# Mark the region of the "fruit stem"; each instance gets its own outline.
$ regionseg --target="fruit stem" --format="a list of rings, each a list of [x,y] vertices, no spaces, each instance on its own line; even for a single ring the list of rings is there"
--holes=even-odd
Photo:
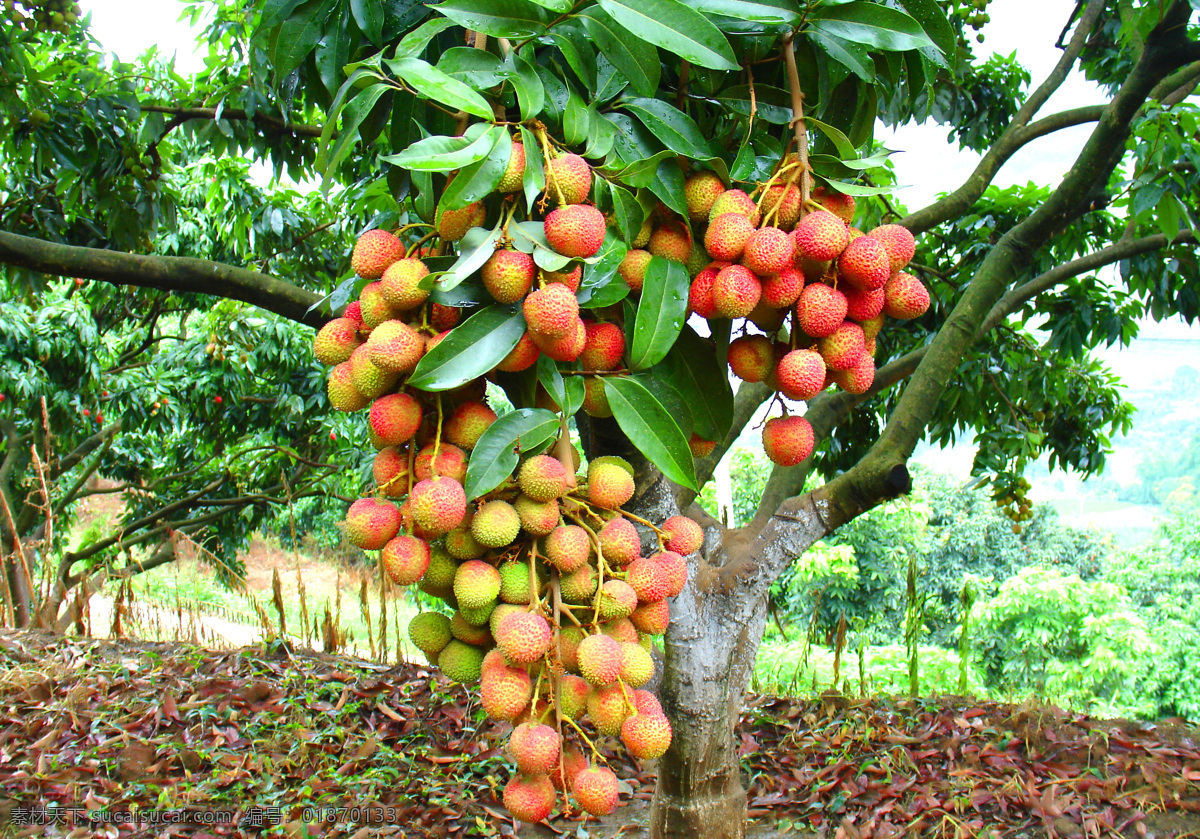
[[[651,522],[627,511],[621,510],[622,515],[632,520],[640,523],[652,529],[657,535],[661,536],[665,535],[665,531],[660,528]]]
[[[811,176],[808,157],[808,138],[803,109],[803,97],[794,52],[794,33],[788,33],[783,40],[783,53],[786,65],[789,88],[791,94],[793,113],[792,125],[796,140],[798,160],[802,170],[800,177],[801,203],[802,209],[809,200],[811,193]]]
[[[560,422],[560,433],[555,450],[555,456],[562,465],[566,472],[566,484],[568,491],[577,487],[576,473],[568,425],[566,417],[561,417]]]
[[[540,614],[543,610],[543,606],[537,581],[537,572],[536,568],[538,556],[536,542],[530,544],[529,567],[529,577],[530,605],[534,607]],[[557,620],[554,625],[557,627]]]
[[[407,249],[406,254],[406,258],[412,258],[415,253],[419,250],[421,246],[438,235],[436,229],[435,229],[422,237]],[[421,226],[430,226],[422,224]],[[408,225],[412,227],[417,225]]]
[[[410,496],[413,488],[413,481],[415,466],[415,446],[411,444],[408,447],[408,462],[407,471],[408,493]]]
[[[543,125],[537,132],[537,136],[542,146],[545,166],[545,170],[547,177],[548,187],[553,187],[558,199],[558,203],[560,206],[566,203],[557,177],[553,168],[549,165],[552,159],[550,145],[548,135]]]
[[[431,464],[431,473],[434,478],[440,476],[438,465],[439,450],[442,431],[443,417],[442,396],[439,392],[436,399],[437,411],[437,424],[433,447],[433,454]]]
[[[594,759],[592,763],[600,763],[607,766],[607,761],[602,757],[593,742],[574,720],[569,717],[562,717],[576,732],[591,751]]]

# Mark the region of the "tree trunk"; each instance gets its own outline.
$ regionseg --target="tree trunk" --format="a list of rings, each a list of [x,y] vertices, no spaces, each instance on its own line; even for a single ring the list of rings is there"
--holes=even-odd
[[[672,604],[671,622],[666,639],[666,659],[660,699],[674,727],[671,747],[660,761],[657,786],[650,817],[652,839],[741,839],[745,835],[747,796],[742,781],[735,731],[766,620],[766,598],[762,595],[750,611],[725,592],[702,591],[700,586],[691,583]]]

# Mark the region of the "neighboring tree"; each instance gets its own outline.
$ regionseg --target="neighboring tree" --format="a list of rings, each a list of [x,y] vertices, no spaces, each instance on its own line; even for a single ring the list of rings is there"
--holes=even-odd
[[[190,7],[210,14],[208,67],[194,79],[181,79],[160,65],[109,68],[81,34],[0,30],[0,154],[6,178],[0,198],[0,262],[10,266],[10,283],[35,285],[46,273],[181,295],[197,310],[224,296],[315,327],[357,291],[353,281],[316,306],[348,268],[331,210],[287,217],[204,194],[212,234],[172,242],[184,196],[176,181],[193,164],[245,154],[298,181],[322,177],[351,229],[434,223],[434,213],[492,192],[518,129],[531,162],[551,143],[580,151],[601,173],[593,199],[615,219],[603,256],[584,276],[585,302],[616,304],[625,294],[615,266],[658,203],[686,216],[685,167],[705,168],[750,189],[771,179],[783,160],[794,161],[806,199],[815,180],[860,197],[859,226],[897,220],[920,237],[913,268],[931,289],[934,304],[925,315],[881,333],[873,385],[862,395],[829,389],[807,402],[818,454],[772,475],[749,524],[726,530],[692,504],[716,463],[773,392],[764,384],[725,385],[729,321],[714,320],[711,343],[684,324],[679,269],[659,262],[658,293],[625,303],[622,318],[655,390],[632,411],[644,422],[579,421],[588,453],[636,454],[639,510],[654,521],[684,509],[707,525],[704,551],[690,559],[690,583],[673,604],[661,694],[675,731],[662,764],[650,823],[653,836],[742,836],[747,808],[733,731],[766,618],[769,587],[796,556],[855,517],[911,489],[907,461],[920,439],[942,443],[975,433],[977,474],[1012,492],[1026,463],[1047,452],[1053,464],[1089,474],[1102,469],[1109,434],[1130,424],[1114,378],[1087,354],[1092,347],[1131,340],[1139,315],[1200,314],[1192,209],[1198,196],[1195,101],[1200,62],[1190,3],[1080,2],[1064,23],[1061,60],[1032,92],[1016,59],[975,60],[967,31],[983,19],[974,5],[901,0],[900,7],[869,2],[795,4],[786,0],[583,0],[450,0],[438,6],[341,0],[224,0]],[[896,124],[932,118],[950,125],[958,141],[985,154],[969,180],[934,204],[907,214],[874,186],[890,179],[871,141],[877,116]],[[997,190],[990,183],[1014,152],[1065,127],[1094,125],[1087,144],[1056,185]],[[10,507],[38,504],[30,471],[13,480],[39,428],[33,406],[23,404],[21,422],[10,422],[1,490]],[[1079,67],[1104,91],[1095,105],[1035,118],[1072,69]],[[5,519],[2,551],[9,579],[44,534]],[[319,420],[320,385],[308,377],[310,401],[282,432],[268,413],[247,418],[261,430],[300,435]],[[465,305],[481,300],[468,270],[453,270],[439,281],[439,302]],[[497,351],[511,316],[491,331],[470,327],[480,346],[470,365]],[[683,446],[689,430],[717,446],[694,464]],[[45,473],[58,494],[74,479],[69,458]],[[458,247],[467,264],[493,244],[478,235]],[[536,161],[525,184],[529,202],[542,188]],[[506,388],[518,407],[537,378]],[[148,298],[134,295],[129,316],[144,315]],[[320,462],[320,451],[299,449],[299,463]],[[268,323],[247,322],[255,347]],[[77,580],[69,568],[54,575],[64,588]],[[1095,273],[1117,264],[1120,283]],[[125,536],[148,531],[140,520],[128,523]],[[803,492],[814,471],[827,482]],[[186,410],[205,416],[200,396]],[[462,169],[447,192],[446,172]]]

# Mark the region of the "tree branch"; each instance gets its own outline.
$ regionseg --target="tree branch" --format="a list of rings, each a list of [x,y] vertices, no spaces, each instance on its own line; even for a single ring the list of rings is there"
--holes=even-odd
[[[146,256],[117,251],[71,246],[0,231],[0,264],[7,264],[54,275],[80,277],[108,282],[117,285],[130,285],[167,291],[199,293],[241,300],[295,321],[318,328],[328,319],[318,311],[309,309],[322,299],[320,295],[283,280],[259,272],[202,259],[162,256]]]
[[[173,116],[175,124],[180,124],[185,121],[196,120],[214,121],[221,120],[249,121],[276,133],[315,138],[320,138],[323,130],[322,126],[289,123],[276,117],[259,112],[251,116],[245,110],[235,109],[222,109],[218,115],[217,109],[196,107],[183,108],[146,104],[141,104],[140,109],[145,112],[168,114]]]

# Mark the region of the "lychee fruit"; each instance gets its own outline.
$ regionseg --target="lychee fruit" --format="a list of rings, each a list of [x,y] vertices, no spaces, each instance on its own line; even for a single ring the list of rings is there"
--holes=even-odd
[[[680,263],[686,263],[692,249],[692,240],[687,228],[681,223],[674,221],[669,221],[661,224],[654,230],[647,245],[647,249],[650,254],[659,256]]]
[[[752,232],[745,244],[741,259],[742,264],[758,275],[766,276],[776,274],[792,266],[794,251],[794,243],[787,233],[776,227],[762,227]]]
[[[597,617],[602,621],[608,621],[629,616],[636,607],[638,602],[638,595],[631,585],[621,580],[612,579],[604,581],[597,599]]]
[[[314,357],[323,364],[334,365],[347,361],[353,352],[362,342],[358,336],[358,323],[351,319],[343,317],[332,320],[325,324],[314,338]]]
[[[508,750],[521,772],[530,775],[548,775],[558,762],[561,750],[561,737],[554,728],[541,723],[525,722],[515,727],[508,742]]]
[[[592,185],[592,174],[590,165],[581,156],[574,154],[564,154],[549,160],[546,165],[546,193],[561,204],[568,205],[577,205],[586,200]]]
[[[608,371],[619,367],[626,348],[624,333],[622,329],[614,323],[602,322],[593,322],[585,325],[585,346],[578,359],[583,369],[588,370]]]
[[[430,443],[417,452],[414,462],[414,472],[418,482],[438,475],[449,477],[461,483],[465,480],[468,464],[466,455],[459,447],[444,442],[439,444]]]
[[[396,316],[397,312],[383,298],[381,288],[381,282],[377,281],[369,284],[362,289],[358,302],[363,320],[362,327],[369,330],[377,326],[381,323]]]
[[[689,448],[694,458],[701,459],[709,456],[715,449],[716,445],[716,441],[705,440],[694,433],[689,438]]]
[[[399,380],[399,374],[385,370],[373,361],[371,348],[365,344],[354,350],[349,360],[351,381],[361,394],[372,399],[383,395],[393,388]]]
[[[617,464],[592,462],[589,466],[588,475],[588,496],[591,503],[603,509],[614,510],[620,507],[632,498],[635,487],[633,477]]]
[[[420,281],[429,274],[429,269],[422,260],[414,258],[404,258],[398,260],[388,267],[382,276],[380,290],[383,297],[391,306],[400,311],[405,311],[413,309],[425,302],[429,295],[429,290],[420,287]]]
[[[564,716],[571,719],[578,719],[586,709],[587,698],[591,688],[586,681],[580,677],[572,674],[565,674],[560,677],[558,689],[559,709]],[[564,753],[564,758],[568,757]]]
[[[500,500],[493,500],[485,503],[475,514],[472,520],[471,529],[472,534],[478,543],[490,548],[499,548],[511,544],[520,531],[520,519],[514,507],[507,502]]]
[[[438,234],[444,241],[453,242],[461,240],[472,227],[483,225],[486,214],[485,209],[481,203],[476,202],[462,208],[453,210],[439,210],[435,220],[435,226]]]
[[[707,220],[709,213],[714,202],[725,190],[725,186],[721,179],[714,171],[701,171],[693,174],[685,182],[684,193],[689,217],[694,221]]]
[[[622,657],[622,651],[619,642],[604,634],[594,634],[586,637],[580,642],[578,650],[578,659],[580,674],[591,684],[595,686],[609,685],[619,677]]]
[[[757,226],[760,218],[758,208],[754,200],[741,189],[729,189],[718,196],[711,207],[708,216],[710,224],[721,215],[729,213],[737,213],[744,216],[751,222],[752,226]]]
[[[462,449],[469,451],[474,448],[481,436],[497,419],[496,413],[486,404],[476,401],[468,401],[457,406],[446,421],[443,431],[446,440]]]
[[[762,284],[762,294],[760,302],[774,309],[784,309],[794,304],[798,298],[805,284],[803,275],[793,267],[788,266],[781,271],[765,279]]]
[[[543,536],[548,534],[558,525],[561,518],[557,498],[546,502],[539,502],[521,494],[513,503],[519,517],[522,529],[532,536]]]
[[[661,529],[668,537],[664,545],[665,548],[682,556],[687,556],[700,550],[704,540],[704,533],[699,524],[692,519],[685,516],[672,516],[662,523]]]
[[[912,233],[906,228],[898,224],[885,224],[873,230],[866,235],[881,242],[884,246],[889,256],[891,271],[896,273],[908,265],[915,253],[915,240]]]
[[[640,760],[654,759],[662,756],[668,749],[673,736],[669,722],[664,715],[638,713],[628,717],[622,725],[621,736],[622,741],[631,755]]]
[[[847,370],[857,364],[860,356],[865,353],[865,336],[860,325],[851,321],[845,321],[829,336],[821,339],[818,343],[818,349],[827,366],[833,370]]]
[[[405,393],[395,393],[380,397],[372,402],[369,414],[369,423],[372,431],[385,446],[397,446],[412,439],[420,425],[422,417],[420,404],[411,396]]]
[[[573,331],[560,338],[549,338],[532,331],[527,333],[533,342],[541,352],[555,361],[570,362],[575,361],[582,352],[586,343],[586,325],[581,318],[577,317],[574,322]]]
[[[587,563],[592,546],[589,535],[582,527],[575,525],[560,525],[553,530],[544,539],[543,550],[547,559],[563,573],[569,573]]]
[[[398,320],[388,320],[373,329],[367,341],[371,359],[377,366],[386,371],[402,374],[411,372],[425,353],[426,343],[423,337],[408,325]]]
[[[375,280],[380,278],[388,266],[405,256],[406,249],[401,241],[387,230],[374,229],[366,232],[358,238],[352,251],[351,266],[357,275],[365,279]]]
[[[852,285],[864,290],[882,289],[891,273],[889,254],[881,242],[867,236],[862,236],[849,243],[837,260],[839,276]]]
[[[548,775],[537,775],[531,776],[515,775],[504,788],[503,797],[504,806],[515,819],[529,823],[534,823],[542,821],[549,817],[553,810],[556,802],[556,793]]]
[[[746,382],[762,382],[767,378],[775,363],[774,353],[771,340],[763,335],[750,334],[739,337],[730,343],[728,351],[728,362],[734,375]]]
[[[360,410],[368,405],[369,399],[358,391],[353,382],[351,363],[347,361],[336,365],[330,373],[327,383],[327,393],[330,404],[335,410],[346,412],[352,412]]]
[[[499,594],[501,581],[499,570],[488,563],[478,560],[469,560],[458,567],[453,584],[455,596],[460,606],[470,609],[480,608],[496,600]]]
[[[746,267],[739,264],[734,264],[720,270],[713,282],[713,299],[715,314],[720,317],[731,318],[743,317],[749,314],[756,306],[761,295],[761,283],[758,277]]]
[[[466,499],[462,484],[449,477],[436,477],[416,483],[408,501],[415,522],[423,529],[438,536],[445,535],[459,525],[466,513]]]
[[[618,735],[624,721],[633,711],[626,697],[626,693],[621,684],[612,684],[605,686],[601,686],[591,692],[588,697],[588,715],[598,731],[602,734],[610,736]],[[613,642],[620,646],[619,642]]]
[[[653,555],[649,559],[658,564],[662,578],[666,582],[666,597],[675,597],[681,592],[687,580],[687,567],[686,560],[676,552],[669,550],[665,550]]]
[[[874,360],[869,353],[864,352],[853,366],[847,370],[831,371],[831,376],[833,380],[842,390],[852,394],[859,395],[867,392],[873,383],[875,372]]]
[[[848,225],[852,222],[856,206],[856,202],[853,196],[827,189],[823,185],[813,190],[812,199],[834,214],[842,221]]]
[[[497,651],[487,653],[482,666],[480,690],[482,706],[489,717],[499,720],[511,721],[520,715],[528,705],[532,692],[532,683],[529,675],[523,668],[511,667],[504,663],[502,654]],[[489,658],[494,655],[501,659],[498,665],[490,664]]]
[[[622,682],[631,687],[638,688],[646,684],[653,678],[655,669],[654,662],[650,652],[635,640],[622,642],[623,656],[620,678]]]
[[[628,566],[626,579],[635,592],[638,601],[643,603],[660,601],[666,598],[671,587],[666,571],[654,557],[639,557]]]
[[[449,644],[452,639],[450,628],[450,617],[436,612],[422,612],[412,618],[408,626],[408,635],[413,644],[430,658],[434,658]]]
[[[523,142],[514,139],[511,148],[510,159],[505,171],[496,187],[496,191],[500,193],[510,193],[519,191],[523,185],[523,179],[526,166],[526,156]]]
[[[766,454],[772,462],[782,466],[795,466],[807,458],[813,449],[814,437],[812,427],[808,420],[800,416],[788,416],[769,419],[763,428],[763,443]]]
[[[585,563],[571,572],[562,574],[560,578],[560,584],[563,600],[568,603],[577,604],[590,603],[598,587],[598,580],[595,567],[590,564]]]
[[[805,333],[814,338],[822,338],[833,334],[841,325],[845,319],[848,309],[848,302],[845,295],[840,291],[822,283],[812,283],[803,289],[797,301],[796,309],[800,326]]]
[[[373,477],[379,489],[387,496],[393,498],[400,498],[408,494],[408,459],[407,452],[399,447],[389,446],[379,451],[373,461],[372,469]]]
[[[541,659],[550,648],[553,638],[552,630],[546,620],[539,614],[523,611],[517,611],[507,615],[497,624],[495,636],[497,645],[508,661],[514,664],[527,664]]]
[[[574,293],[564,285],[555,283],[533,291],[525,298],[522,308],[529,331],[538,335],[553,339],[563,338],[573,331],[579,315],[579,306]]]
[[[801,194],[799,188],[793,184],[774,184],[766,190],[761,201],[761,207],[764,219],[771,222],[776,226],[786,231],[792,230],[797,223],[801,207]]]
[[[755,230],[754,226],[744,214],[733,212],[716,217],[709,225],[704,238],[705,248],[714,260],[735,261],[741,257],[747,243]]]
[[[405,586],[417,583],[424,575],[430,562],[430,548],[428,543],[421,539],[407,535],[398,535],[386,543],[382,551],[381,561],[392,582],[397,585]]]
[[[877,317],[883,310],[885,302],[885,289],[881,288],[870,290],[863,290],[848,285],[845,292],[847,303],[847,318],[860,323]]]
[[[666,599],[656,601],[640,603],[637,609],[631,614],[629,619],[639,631],[651,635],[662,635],[667,629],[669,622],[669,605]]]
[[[346,513],[345,524],[345,533],[351,543],[364,550],[381,550],[397,533],[401,525],[399,509],[392,503],[384,500],[369,497],[359,499],[352,504]]]
[[[884,288],[884,306],[883,311],[887,316],[903,320],[916,318],[922,315],[929,309],[930,297],[928,290],[918,278],[908,273],[898,272],[890,277]]]
[[[527,332],[521,336],[516,345],[498,365],[496,369],[503,372],[520,372],[532,366],[541,354],[539,349]]]
[[[438,666],[446,677],[454,681],[466,684],[478,681],[480,677],[482,662],[485,651],[480,647],[455,639],[450,641],[438,656],[437,661]]]
[[[696,275],[689,288],[688,307],[689,311],[707,319],[716,318],[716,311],[713,296],[713,282],[721,269],[729,263],[711,263]]]
[[[826,261],[836,259],[849,243],[849,234],[845,222],[826,209],[807,214],[798,221],[791,235],[795,245],[794,260],[807,259],[817,261]]]
[[[510,304],[522,299],[530,290],[536,275],[536,266],[531,255],[514,249],[498,249],[483,265],[480,272],[484,286],[497,302]]]
[[[510,560],[503,562],[499,568],[501,583],[499,597],[502,602],[508,604],[528,604],[530,600],[531,583],[528,563]]]
[[[599,816],[607,815],[615,809],[619,792],[619,781],[610,768],[593,766],[579,772],[573,780],[572,793],[581,808],[592,815]]]
[[[797,400],[806,401],[816,396],[824,387],[826,372],[826,364],[820,353],[807,349],[797,349],[789,352],[780,360],[776,369],[776,381],[779,389],[786,398]]]
[[[627,566],[640,555],[641,547],[640,537],[635,527],[629,520],[622,517],[613,519],[606,523],[597,534],[601,552],[606,562],[618,566]]]
[[[606,230],[603,214],[594,207],[580,204],[569,204],[560,207],[547,215],[544,224],[545,236],[551,247],[560,254],[573,258],[589,258],[598,252],[603,242]]]
[[[525,495],[538,502],[546,502],[560,497],[567,489],[567,471],[559,460],[549,455],[536,455],[525,460],[518,470],[518,484]]]

